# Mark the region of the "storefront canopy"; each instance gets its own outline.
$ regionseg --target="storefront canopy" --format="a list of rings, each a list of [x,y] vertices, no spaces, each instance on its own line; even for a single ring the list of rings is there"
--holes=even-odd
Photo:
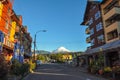
[[[101,51],[101,50],[104,51],[111,49],[114,49],[120,47],[120,40],[115,41],[110,43],[108,43],[102,46],[95,48],[86,50],[85,53],[86,54],[91,54]]]

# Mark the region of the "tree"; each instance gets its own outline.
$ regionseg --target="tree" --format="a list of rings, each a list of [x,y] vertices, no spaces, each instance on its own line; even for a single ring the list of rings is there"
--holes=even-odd
[[[63,62],[63,58],[62,60],[63,54],[59,53],[57,54],[56,55],[56,60],[59,62]]]
[[[57,61],[58,62],[64,62],[63,57],[64,54],[60,53],[56,53],[58,54],[52,54],[51,53],[50,58]]]
[[[40,55],[40,53],[37,57],[38,61],[39,60],[45,61],[46,59],[44,55]]]

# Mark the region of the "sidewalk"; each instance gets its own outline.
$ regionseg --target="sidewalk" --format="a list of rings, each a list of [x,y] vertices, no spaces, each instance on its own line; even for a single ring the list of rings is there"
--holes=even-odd
[[[99,78],[103,78],[105,80],[113,80],[111,79],[105,78],[97,74],[88,73],[88,71],[87,70],[85,67],[82,67],[78,66],[78,67],[70,65],[69,63],[67,66],[73,68],[78,69],[76,70],[84,73],[87,73],[89,75],[94,76]]]

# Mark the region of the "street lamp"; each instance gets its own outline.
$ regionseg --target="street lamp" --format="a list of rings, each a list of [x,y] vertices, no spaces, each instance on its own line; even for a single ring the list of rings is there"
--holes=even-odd
[[[36,32],[34,38],[34,61],[35,59],[35,54],[36,42],[36,37],[37,33],[42,32],[46,32],[46,30],[40,30]]]

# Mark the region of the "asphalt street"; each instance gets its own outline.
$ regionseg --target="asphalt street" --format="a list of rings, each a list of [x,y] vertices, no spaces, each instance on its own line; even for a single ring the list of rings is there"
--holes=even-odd
[[[88,73],[83,72],[79,70],[74,67],[69,67],[63,64],[43,64],[39,66],[34,72],[29,74],[29,75],[24,78],[24,80],[105,80],[107,79],[103,79],[103,78],[88,74]]]

